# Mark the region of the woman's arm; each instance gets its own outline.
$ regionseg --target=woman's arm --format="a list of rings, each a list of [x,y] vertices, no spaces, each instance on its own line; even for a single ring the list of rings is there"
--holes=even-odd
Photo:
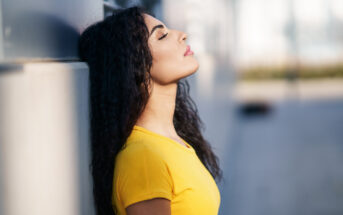
[[[139,202],[138,202],[128,206],[126,209],[127,215],[171,215],[171,213],[170,200],[163,198],[156,198]]]

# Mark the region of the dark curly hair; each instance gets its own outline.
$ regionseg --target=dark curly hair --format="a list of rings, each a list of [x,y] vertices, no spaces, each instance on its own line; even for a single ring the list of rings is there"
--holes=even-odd
[[[92,160],[90,165],[93,178],[93,192],[95,200],[96,214],[101,215],[110,215],[117,214],[116,209],[112,202],[113,182],[113,176],[116,156],[125,143],[140,115],[143,111],[149,98],[150,69],[152,65],[152,57],[148,45],[149,33],[142,14],[147,12],[137,6],[120,10],[105,19],[90,26],[82,33],[78,43],[80,59],[89,65],[90,97],[90,131]],[[218,161],[209,144],[203,137],[200,130],[203,124],[198,115],[198,111],[194,102],[189,95],[189,83],[184,79],[178,82],[175,110],[173,122],[178,135],[190,144],[195,150],[199,158],[215,179],[222,179],[222,173],[219,167]]]

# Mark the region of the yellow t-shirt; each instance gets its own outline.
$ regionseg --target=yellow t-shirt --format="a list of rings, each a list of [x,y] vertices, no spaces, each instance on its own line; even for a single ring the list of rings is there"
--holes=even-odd
[[[116,159],[113,183],[114,190],[111,203],[116,205],[120,215],[126,215],[125,208],[134,203],[141,201],[159,197],[165,198],[171,200],[171,215],[217,215],[220,203],[220,193],[215,181],[209,172],[201,162],[191,145],[183,140],[187,147],[184,146],[170,138],[156,133],[139,126],[135,125],[125,144],[126,147],[119,152]]]

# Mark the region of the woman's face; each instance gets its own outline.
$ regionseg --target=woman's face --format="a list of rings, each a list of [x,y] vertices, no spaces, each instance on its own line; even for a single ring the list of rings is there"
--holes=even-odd
[[[144,14],[145,22],[149,31],[149,37],[148,42],[151,53],[153,58],[151,70],[150,71],[153,81],[163,85],[171,83],[175,83],[179,80],[192,74],[197,70],[199,66],[197,60],[194,58],[193,53],[187,45],[186,42],[187,35],[185,33],[175,30],[167,28],[162,22],[147,14]]]

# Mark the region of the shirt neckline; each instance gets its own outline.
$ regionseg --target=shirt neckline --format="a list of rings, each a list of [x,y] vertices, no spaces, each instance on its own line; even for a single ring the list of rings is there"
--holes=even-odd
[[[181,137],[181,140],[187,145],[185,146],[184,146],[178,142],[170,138],[152,131],[140,126],[136,125],[134,125],[133,130],[136,130],[141,131],[148,134],[155,136],[168,141],[173,143],[174,144],[178,147],[183,149],[184,150],[189,152],[193,152],[195,151],[194,148],[183,139]]]

